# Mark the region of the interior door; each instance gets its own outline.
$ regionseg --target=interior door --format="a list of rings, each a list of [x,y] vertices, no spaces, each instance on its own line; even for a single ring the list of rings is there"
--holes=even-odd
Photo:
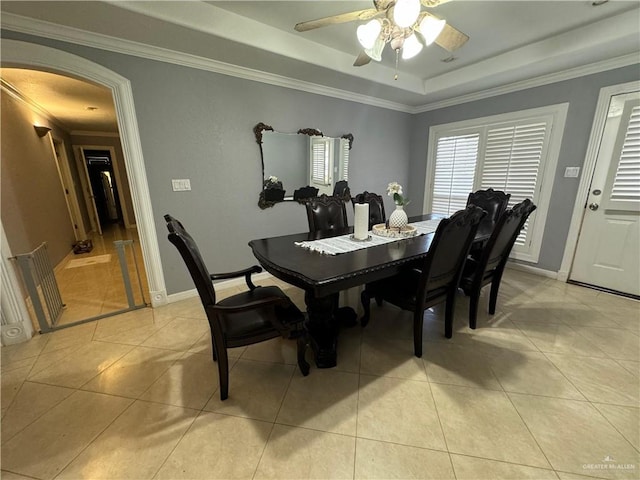
[[[75,186],[70,172],[65,150],[62,142],[51,137],[52,146],[64,194],[71,221],[74,227],[74,235],[76,240],[81,240],[86,238],[86,234],[75,192]]]
[[[576,281],[640,297],[640,91],[612,96],[604,128],[584,215],[571,273],[570,280]]]
[[[77,154],[79,161],[82,165],[81,173],[83,176],[83,190],[86,204],[89,211],[89,214],[92,230],[96,232],[100,235],[102,235],[102,230],[95,200],[95,197],[92,189],[84,151],[82,148],[78,148]]]

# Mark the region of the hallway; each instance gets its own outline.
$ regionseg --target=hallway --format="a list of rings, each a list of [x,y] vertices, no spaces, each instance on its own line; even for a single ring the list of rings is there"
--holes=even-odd
[[[54,269],[56,278],[62,299],[66,306],[56,325],[64,325],[89,318],[119,311],[129,307],[119,260],[118,254],[113,242],[117,240],[133,240],[133,244],[124,247],[126,261],[135,305],[141,305],[148,301],[148,288],[137,230],[124,228],[116,223],[103,227],[103,235],[92,234],[93,249],[90,253],[75,254],[71,253]]]

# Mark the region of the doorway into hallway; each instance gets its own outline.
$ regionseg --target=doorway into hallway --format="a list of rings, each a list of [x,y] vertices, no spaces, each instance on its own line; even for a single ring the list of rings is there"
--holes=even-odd
[[[55,274],[61,296],[65,305],[62,315],[57,322],[58,326],[65,326],[79,322],[84,322],[110,315],[114,315],[130,308],[129,299],[117,250],[114,241],[133,241],[123,247],[126,268],[130,283],[130,294],[137,309],[149,303],[144,294],[148,289],[140,245],[136,229],[125,229],[118,222],[104,225],[102,236],[94,233],[90,236],[94,248],[90,253],[70,254],[56,267]]]

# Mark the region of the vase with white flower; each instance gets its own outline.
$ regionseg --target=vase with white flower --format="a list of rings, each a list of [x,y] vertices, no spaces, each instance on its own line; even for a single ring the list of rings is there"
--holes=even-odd
[[[403,190],[401,185],[396,182],[392,182],[388,184],[387,191],[387,195],[392,196],[395,204],[396,208],[391,214],[388,221],[390,229],[398,229],[399,231],[406,227],[408,223],[408,218],[406,213],[404,210],[404,206],[408,205],[410,201],[403,196]]]

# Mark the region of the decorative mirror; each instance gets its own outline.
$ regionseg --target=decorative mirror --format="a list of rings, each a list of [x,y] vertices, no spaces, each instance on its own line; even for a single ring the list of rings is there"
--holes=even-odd
[[[295,201],[302,203],[308,199],[323,194],[338,196],[350,202],[350,194],[348,186],[348,177],[349,155],[353,142],[353,135],[346,134],[339,138],[325,137],[321,131],[309,128],[301,129],[296,133],[284,133],[275,131],[272,127],[260,122],[254,128],[257,143],[259,144],[262,162],[263,182],[258,204],[263,209],[273,206],[277,203],[285,201]]]

